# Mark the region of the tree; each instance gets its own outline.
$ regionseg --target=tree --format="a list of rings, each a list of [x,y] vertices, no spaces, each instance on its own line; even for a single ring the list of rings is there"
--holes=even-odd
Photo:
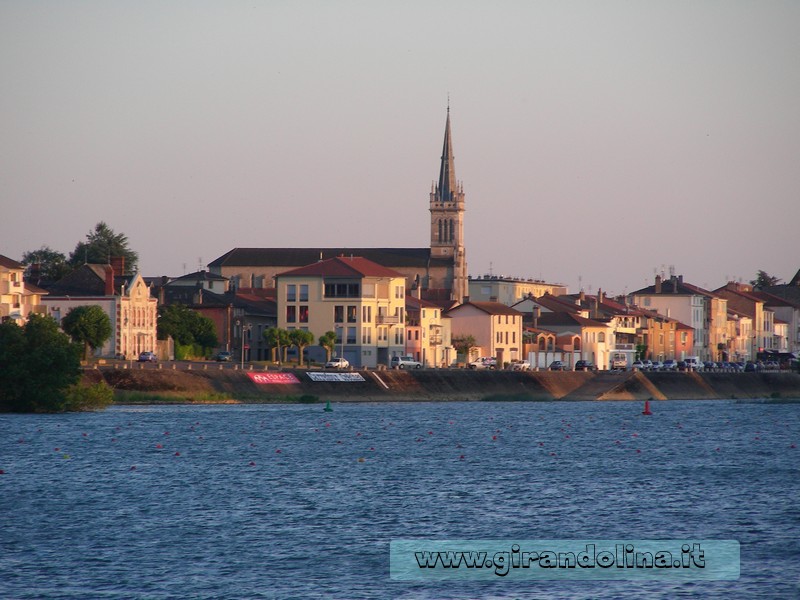
[[[293,345],[289,337],[289,331],[275,327],[266,329],[263,333],[263,336],[268,347],[271,349],[274,362],[276,359],[276,349],[277,351],[277,362],[286,361],[286,354],[289,346]]]
[[[163,340],[172,337],[177,346],[181,347],[179,354],[183,356],[192,355],[208,355],[212,349],[218,345],[218,339],[213,321],[182,304],[159,306],[159,317],[157,327],[157,338]]]
[[[63,253],[53,250],[45,245],[37,250],[24,252],[21,263],[27,266],[39,265],[39,276],[43,279],[49,281],[58,281],[69,273],[71,269],[67,263],[65,255]]]
[[[0,410],[18,412],[46,412],[61,411],[67,408],[67,395],[70,387],[76,385],[80,378],[80,346],[72,342],[59,328],[55,320],[50,317],[32,314],[23,329],[10,321],[0,324]]]
[[[477,347],[476,339],[470,334],[457,336],[452,338],[452,343],[457,352],[458,353],[464,355],[466,362],[469,362],[473,349]]]
[[[74,268],[86,263],[107,264],[112,257],[125,257],[125,269],[127,273],[135,272],[138,267],[138,254],[129,248],[127,236],[115,233],[106,223],[101,221],[96,225],[94,230],[87,234],[85,242],[79,242],[69,257],[68,264]]]
[[[750,284],[757,288],[761,289],[772,286],[779,285],[782,280],[779,278],[770,275],[766,272],[762,270],[758,270],[756,279],[750,281]]]
[[[335,331],[327,331],[324,335],[320,336],[319,341],[319,345],[326,350],[326,361],[330,361],[333,353],[335,350],[337,338]]]
[[[306,330],[300,329],[293,329],[294,330],[288,331],[290,344],[298,348],[299,358],[299,365],[300,367],[304,366],[304,360],[303,353],[305,348],[314,342],[314,337],[312,333]]]
[[[77,343],[83,344],[84,349],[83,356],[87,360],[94,351],[99,348],[111,337],[112,329],[110,320],[107,314],[97,305],[73,307],[62,320],[61,325],[62,329]]]

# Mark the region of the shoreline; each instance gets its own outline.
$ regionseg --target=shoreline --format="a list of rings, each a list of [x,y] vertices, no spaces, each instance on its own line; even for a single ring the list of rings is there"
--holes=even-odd
[[[168,404],[243,404],[353,402],[554,401],[611,401],[712,400],[716,399],[789,401],[800,400],[800,374],[792,372],[732,373],[588,372],[559,372],[477,371],[463,370],[353,371],[356,380],[315,381],[304,369],[285,369],[279,372],[291,383],[255,383],[246,370],[94,369],[83,372],[86,383],[105,382],[115,390],[115,405]]]

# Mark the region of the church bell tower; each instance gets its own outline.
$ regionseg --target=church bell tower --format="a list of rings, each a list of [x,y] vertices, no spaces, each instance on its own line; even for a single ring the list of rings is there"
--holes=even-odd
[[[468,294],[467,269],[466,264],[463,223],[465,210],[463,184],[456,180],[450,121],[450,108],[448,102],[446,125],[438,184],[433,182],[430,195],[431,231],[431,257],[435,259],[452,259],[452,280],[448,282],[451,290],[451,299],[460,303]]]

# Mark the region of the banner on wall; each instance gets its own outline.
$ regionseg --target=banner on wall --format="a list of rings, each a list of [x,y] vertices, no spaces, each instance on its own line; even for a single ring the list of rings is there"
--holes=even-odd
[[[294,374],[281,372],[275,373],[258,373],[248,372],[247,374],[255,384],[296,384],[300,383],[296,376]]]
[[[319,382],[363,382],[365,381],[361,374],[357,373],[339,373],[317,372],[308,372],[307,374],[312,381]]]

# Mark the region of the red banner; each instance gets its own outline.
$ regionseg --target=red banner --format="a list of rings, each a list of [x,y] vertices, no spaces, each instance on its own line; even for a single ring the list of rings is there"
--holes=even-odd
[[[247,372],[248,375],[255,384],[298,384],[299,381],[294,374],[281,372],[275,373],[263,372],[265,373],[259,373]]]

